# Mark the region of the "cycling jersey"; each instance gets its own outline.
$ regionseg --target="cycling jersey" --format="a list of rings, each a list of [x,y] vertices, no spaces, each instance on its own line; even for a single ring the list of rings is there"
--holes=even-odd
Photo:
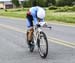
[[[39,9],[44,9],[38,6],[35,7],[31,7],[28,12],[26,21],[27,27],[29,27],[33,26],[34,23],[34,25],[38,24],[37,12],[41,10]],[[40,21],[44,21],[44,17],[43,19]],[[28,16],[28,14],[29,14],[29,15]]]

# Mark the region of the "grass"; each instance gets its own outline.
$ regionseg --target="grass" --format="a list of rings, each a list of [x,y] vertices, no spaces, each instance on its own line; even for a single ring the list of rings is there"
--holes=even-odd
[[[0,15],[3,16],[15,17],[20,18],[25,18],[26,13],[25,15],[26,11],[16,11],[12,9],[13,10],[7,10],[7,12],[3,10],[0,10]]]
[[[49,21],[53,20],[62,22],[71,23],[75,23],[75,12],[53,12],[49,10],[47,10],[46,13],[47,13],[46,20],[50,20]]]
[[[56,21],[70,23],[75,23],[75,12],[54,12],[54,10],[46,10],[46,18],[44,18],[48,21]],[[6,13],[4,10],[0,10],[0,15],[3,16],[9,16],[10,17],[11,16],[12,17],[25,18],[27,10],[28,9],[9,9],[9,11],[8,9]]]

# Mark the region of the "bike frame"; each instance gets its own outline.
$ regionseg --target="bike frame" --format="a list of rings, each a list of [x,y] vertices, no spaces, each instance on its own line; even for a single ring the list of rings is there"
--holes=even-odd
[[[37,40],[38,36],[42,30],[41,27],[33,26],[34,32],[33,31],[34,39],[34,43],[37,44]]]
[[[34,39],[35,45],[37,42],[38,34],[39,36],[41,31],[42,33],[42,28],[47,28],[51,29],[51,27],[45,26],[47,27],[39,26],[41,27],[33,26],[34,32],[33,31]]]

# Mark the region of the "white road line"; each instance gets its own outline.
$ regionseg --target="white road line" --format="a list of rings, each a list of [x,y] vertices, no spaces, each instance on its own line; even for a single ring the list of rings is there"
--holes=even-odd
[[[50,37],[47,39],[51,42],[63,45],[68,47],[75,48],[75,43],[73,43],[62,40],[52,37]],[[22,30],[8,25],[2,24],[0,24],[0,27],[2,27],[12,30],[23,33],[26,33],[26,30]]]

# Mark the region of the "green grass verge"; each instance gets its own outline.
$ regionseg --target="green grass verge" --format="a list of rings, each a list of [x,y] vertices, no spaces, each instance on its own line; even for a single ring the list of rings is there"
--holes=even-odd
[[[70,23],[75,23],[75,12],[54,12],[54,10],[46,10],[46,18],[44,18],[48,21],[56,21]],[[27,10],[28,9],[10,9],[9,11],[8,9],[6,13],[4,10],[0,10],[0,15],[3,16],[16,17],[21,18],[25,18]]]
[[[71,23],[75,23],[75,12],[56,12],[48,10],[45,12],[47,13],[46,18],[46,20],[50,20],[49,21],[53,20],[62,22]]]
[[[19,11],[11,10],[7,10],[7,12],[3,10],[0,10],[0,16],[5,16],[14,17],[21,18],[25,18],[25,16],[26,14],[25,15],[26,11]]]

